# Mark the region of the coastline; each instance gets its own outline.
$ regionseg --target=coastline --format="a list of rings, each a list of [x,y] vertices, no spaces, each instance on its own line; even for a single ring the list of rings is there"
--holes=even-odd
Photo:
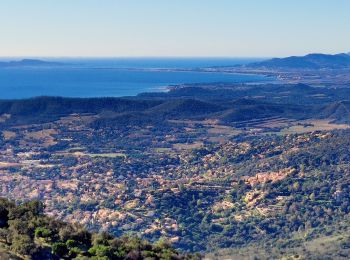
[[[216,72],[211,72],[200,69],[126,69],[115,68],[111,69],[101,69],[73,68],[61,67],[57,69],[46,69],[42,68],[36,69],[20,69],[0,70],[0,90],[3,92],[2,99],[18,99],[29,98],[39,96],[55,96],[88,98],[93,97],[115,97],[136,96],[142,93],[149,92],[168,92],[173,86],[187,84],[203,84],[226,83],[238,84],[243,83],[268,83],[270,80],[262,75],[247,75],[234,73]]]

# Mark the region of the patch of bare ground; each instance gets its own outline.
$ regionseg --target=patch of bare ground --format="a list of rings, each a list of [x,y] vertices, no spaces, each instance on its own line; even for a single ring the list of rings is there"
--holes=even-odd
[[[51,135],[54,135],[58,133],[57,130],[53,129],[44,129],[44,130],[32,132],[26,132],[25,135],[24,140],[21,141],[27,143],[33,141],[38,142],[44,147],[48,147],[57,144],[54,137]]]
[[[20,166],[21,165],[17,163],[5,162],[0,162],[0,169],[6,169]]]
[[[305,133],[313,132],[318,131],[329,131],[339,129],[346,129],[350,128],[350,125],[346,124],[337,124],[333,123],[329,120],[304,120],[302,121],[298,121],[298,123],[294,125],[284,129],[281,132],[284,134]]]
[[[203,145],[203,143],[201,142],[196,142],[192,143],[181,143],[173,144],[173,148],[177,150],[188,150],[201,148]]]
[[[277,172],[269,172],[259,173],[252,177],[242,177],[243,180],[248,184],[254,187],[255,186],[258,184],[270,182],[276,182],[284,179],[289,175],[295,172],[295,169],[293,168],[286,168],[288,169],[284,169]]]
[[[0,116],[0,123],[4,123],[5,122],[12,117],[11,116],[10,114],[3,114],[1,115]]]
[[[11,131],[6,131],[6,130],[2,132],[3,136],[3,138],[7,141],[15,138],[16,137],[16,133]]]

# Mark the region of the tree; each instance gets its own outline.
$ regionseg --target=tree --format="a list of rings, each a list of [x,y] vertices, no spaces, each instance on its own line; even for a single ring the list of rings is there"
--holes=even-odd
[[[295,182],[293,185],[293,190],[295,191],[299,191],[300,187],[300,186],[299,182]]]
[[[111,240],[114,238],[109,233],[105,232],[100,232],[102,233],[94,234],[94,236],[92,238],[92,244],[95,245],[103,245],[108,246],[109,244],[109,240]]]
[[[67,247],[65,243],[59,242],[57,242],[52,245],[52,252],[55,256],[56,255],[60,257],[63,257],[69,253],[67,252],[69,252]]]
[[[68,249],[69,247],[69,249],[74,247],[78,244],[77,241],[70,239],[66,241],[66,245]]]
[[[21,254],[22,255],[32,255],[35,251],[36,248],[34,243],[32,239],[27,235],[18,234],[13,237],[12,242],[11,248],[17,253]]]
[[[9,233],[7,229],[1,228],[0,229],[0,242],[7,243],[8,243],[8,237]]]
[[[112,252],[111,251],[111,247],[103,245],[95,245],[89,249],[88,252],[92,255],[99,257],[107,257],[111,256]]]
[[[9,212],[5,205],[0,205],[0,228],[2,228],[7,227],[8,217]]]
[[[311,201],[314,201],[315,199],[315,193],[312,193],[309,197]]]
[[[35,237],[40,238],[49,238],[51,236],[52,232],[46,228],[42,227],[39,227],[35,229]]]

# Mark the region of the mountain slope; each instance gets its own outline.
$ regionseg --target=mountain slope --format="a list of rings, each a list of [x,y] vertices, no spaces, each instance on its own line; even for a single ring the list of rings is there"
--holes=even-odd
[[[331,55],[323,54],[309,54],[305,56],[293,56],[285,58],[276,58],[261,62],[249,64],[245,67],[252,68],[280,69],[341,69],[350,68],[350,55],[342,53],[342,54]]]
[[[22,100],[0,100],[0,115],[5,114],[10,114],[11,116],[8,123],[12,121],[26,123],[36,123],[52,121],[59,119],[61,116],[65,116],[74,113],[101,113],[105,111],[110,111],[118,113],[140,111],[145,110],[162,103],[162,101],[154,101],[132,100],[120,98],[73,98],[51,97],[39,97],[35,98]]]
[[[342,101],[333,103],[327,105],[321,110],[320,117],[328,119],[333,120],[338,123],[349,123],[350,121],[350,101]]]
[[[165,117],[189,117],[208,114],[216,112],[223,110],[223,108],[218,105],[210,103],[192,99],[180,99],[178,100],[173,100],[159,105],[149,109],[147,113],[151,115]]]
[[[219,115],[218,118],[222,121],[227,123],[232,122],[238,122],[248,120],[270,117],[280,116],[284,117],[297,118],[307,115],[304,106],[300,106],[284,104],[278,104],[262,102],[257,100],[240,99],[230,103],[231,107]]]

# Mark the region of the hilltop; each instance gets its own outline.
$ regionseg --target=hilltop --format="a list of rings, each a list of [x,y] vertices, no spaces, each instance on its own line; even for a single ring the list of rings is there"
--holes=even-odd
[[[250,68],[278,69],[350,69],[350,54],[341,53],[341,54],[330,55],[326,54],[309,54],[305,56],[293,56],[285,58],[276,58],[256,63],[252,63],[245,66],[245,67]]]
[[[0,62],[0,68],[4,68],[21,67],[53,67],[66,65],[64,63],[56,62],[45,61],[36,59],[21,59],[23,60],[15,61]]]

